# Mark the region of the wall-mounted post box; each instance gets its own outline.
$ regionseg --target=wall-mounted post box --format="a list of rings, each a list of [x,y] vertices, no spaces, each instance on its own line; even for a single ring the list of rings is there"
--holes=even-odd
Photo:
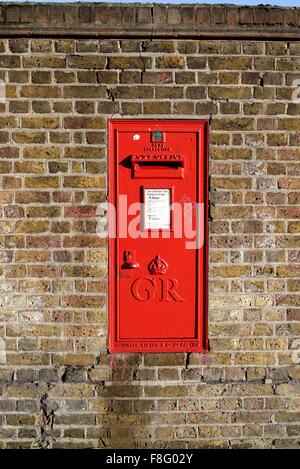
[[[110,352],[202,352],[207,350],[207,265],[208,251],[207,240],[208,206],[207,147],[207,122],[198,120],[110,120],[109,125],[109,318]]]

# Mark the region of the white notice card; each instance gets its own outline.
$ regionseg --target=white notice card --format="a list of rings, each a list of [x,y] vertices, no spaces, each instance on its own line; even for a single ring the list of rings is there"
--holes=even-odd
[[[144,226],[145,229],[170,229],[171,225],[170,207],[171,201],[170,193],[170,189],[145,189]]]

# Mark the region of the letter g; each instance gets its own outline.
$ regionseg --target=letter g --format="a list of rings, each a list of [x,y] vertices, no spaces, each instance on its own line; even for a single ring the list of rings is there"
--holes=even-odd
[[[131,290],[132,294],[135,299],[141,302],[146,302],[154,298],[154,295],[155,281],[149,278],[145,278],[141,277],[142,278],[138,278],[132,283]]]

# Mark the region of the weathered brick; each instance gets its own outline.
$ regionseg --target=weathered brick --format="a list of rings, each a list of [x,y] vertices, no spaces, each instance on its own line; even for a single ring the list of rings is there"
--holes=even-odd
[[[12,53],[24,53],[28,51],[29,43],[29,41],[25,39],[10,39],[8,43],[9,48]],[[4,52],[4,51],[5,50],[1,51]]]
[[[28,113],[29,111],[29,103],[25,101],[22,101],[18,102],[10,102],[9,105],[9,112],[14,113],[18,113],[16,114],[23,113]]]
[[[239,15],[240,23],[243,24],[252,24],[253,22],[253,9],[249,7],[245,7],[247,8],[240,8],[239,11]]]
[[[32,104],[32,108],[33,112],[41,114],[46,113],[50,113],[51,111],[51,104],[44,101],[33,101]]]
[[[183,69],[185,66],[185,60],[184,56],[180,55],[163,55],[163,56],[156,58],[155,64],[158,69],[162,68],[165,69]]]
[[[95,82],[97,78],[97,83],[116,84],[118,81],[118,75],[116,71],[110,71],[105,70],[105,71],[98,71],[95,77]],[[79,72],[78,75],[78,80],[84,82],[88,82],[88,78],[82,75],[82,74],[86,72]],[[88,72],[87,76],[91,77],[91,72]]]
[[[51,83],[51,72],[43,71],[35,71],[31,73],[32,82],[34,83],[41,84],[46,84]]]
[[[278,188],[285,189],[297,190],[300,189],[300,178],[287,177],[285,178],[279,178],[278,183]]]
[[[212,123],[212,129],[215,130],[221,130],[225,131],[228,130],[232,131],[247,130],[253,130],[254,126],[254,124],[253,119],[249,118],[224,118],[222,119],[215,119]]]
[[[22,192],[16,192],[16,202],[19,203],[25,204],[30,203],[49,203],[50,201],[50,193],[41,191],[37,192],[32,191],[28,192],[20,191]]]
[[[47,5],[36,5],[34,9],[34,14],[35,20],[39,23],[47,23],[49,14],[48,7]]]
[[[125,102],[121,104],[121,106],[122,112],[126,115],[134,115],[141,114],[142,110],[142,105],[141,103],[129,102]]]
[[[134,82],[137,83],[141,81],[141,71],[137,71],[135,70],[133,71],[121,71],[119,79],[120,83],[125,84],[130,84]]]
[[[22,86],[20,93],[21,97],[28,98],[55,98],[60,97],[61,91],[57,86],[35,85],[36,86],[30,85],[25,85],[27,86]]]
[[[163,447],[173,448],[220,447],[287,447],[296,445],[299,371],[293,362],[298,350],[299,320],[299,154],[299,104],[293,101],[300,69],[298,40],[272,39],[274,29],[295,34],[300,17],[296,10],[267,7],[203,6],[123,6],[5,5],[0,8],[0,24],[6,28],[18,26],[20,36],[0,39],[0,79],[7,82],[5,103],[0,103],[0,171],[1,175],[0,210],[0,284],[2,315],[0,330],[6,346],[6,363],[0,363],[0,380],[3,385],[0,407],[2,413],[0,437],[8,447],[34,447],[43,427],[42,445],[61,447]],[[204,118],[209,120],[210,170],[210,211],[209,352],[205,354],[167,353],[107,355],[106,275],[107,271],[106,240],[96,235],[96,206],[106,200],[107,118],[130,116]],[[22,27],[31,28],[31,20],[40,31],[50,21],[59,28],[70,27],[69,38],[24,36]],[[94,25],[106,28],[107,38],[87,37]],[[72,38],[71,28],[84,29],[86,37]],[[247,41],[237,35],[256,30],[262,30]],[[210,39],[197,38],[197,27],[202,35],[210,28]],[[145,27],[155,35],[151,38],[144,36]],[[107,28],[119,29],[114,39]],[[188,27],[193,37],[180,36]]]
[[[35,56],[23,57],[22,61],[23,67],[28,69],[43,68],[57,69],[58,68],[65,68],[65,59],[63,58],[51,56],[51,55],[47,56],[43,56],[37,55],[39,56]],[[0,64],[1,62],[1,57],[0,59]]]
[[[186,91],[186,97],[189,99],[205,99],[206,97],[206,91],[204,87],[200,86],[187,86]]]
[[[59,126],[59,118],[57,117],[22,117],[21,125],[25,128],[39,128],[37,129],[44,128],[51,129],[60,127]]]
[[[47,221],[18,221],[16,224],[16,232],[35,233],[39,233],[47,231],[49,226]]]
[[[0,67],[3,68],[20,68],[21,66],[21,59],[17,55],[13,55],[9,56],[10,55],[4,56],[6,55],[0,55]]]
[[[207,60],[205,57],[196,57],[192,56],[194,57],[187,57],[187,68],[190,69],[195,69],[197,70],[206,68],[206,64]]]
[[[77,116],[71,117],[66,117],[63,119],[64,123],[64,128],[77,129],[85,128],[98,129],[104,128],[105,124],[103,117],[97,117]]]
[[[108,62],[108,68],[111,69],[141,69],[143,70],[147,68],[151,68],[152,60],[150,57],[138,57],[132,56],[134,57],[109,57]]]
[[[251,268],[250,268],[246,266],[229,266],[227,267],[216,267],[213,269],[213,273],[215,276],[228,278],[234,277],[238,277],[249,276],[251,273]]]
[[[148,86],[138,86],[134,87],[128,86],[119,86],[116,88],[112,88],[111,87],[110,92],[114,99],[150,99],[154,97],[154,91],[152,87]]]
[[[98,87],[88,86],[66,86],[63,91],[65,99],[66,98],[103,98],[107,96],[106,89],[105,87],[97,86]]]
[[[170,7],[167,11],[167,21],[168,23],[173,25],[180,24],[181,22],[181,13],[179,9]]]
[[[160,101],[156,101],[147,103],[149,102],[144,103],[143,107],[145,115],[146,114],[170,114],[171,110],[171,106],[169,102]]]
[[[251,88],[247,87],[242,88],[238,87],[221,87],[213,86],[215,87],[210,87],[208,92],[210,98],[215,99],[250,99],[252,94],[252,92]]]
[[[184,71],[180,72],[176,72],[175,75],[175,80],[177,84],[192,84],[196,83],[196,79],[195,72],[189,72]]]
[[[210,58],[208,59],[209,65],[211,70],[247,70],[251,69],[252,62],[252,58],[244,57],[226,57],[220,58],[216,57],[218,58]]]
[[[213,103],[209,102],[201,102],[196,104],[196,110],[198,114],[202,115],[213,114],[217,113],[217,105]]]
[[[169,87],[159,87],[159,86],[155,88],[155,97],[158,99],[168,99],[166,98],[174,99],[178,99],[183,98],[183,96],[184,92],[183,87],[175,87],[177,86]]]
[[[91,56],[87,55],[77,55],[72,56],[72,55],[68,57],[68,65],[70,68],[83,69],[92,69],[96,70],[100,69],[100,70],[105,68],[106,62],[106,58],[102,56],[92,55]],[[61,67],[54,67],[57,68],[63,68]]]
[[[190,102],[184,101],[186,102],[178,102],[174,104],[174,113],[183,114],[189,115],[194,114],[194,106],[195,106],[194,102]],[[200,114],[202,113],[200,112],[199,112]]]
[[[53,46],[53,41],[44,39],[40,40],[41,39],[32,39],[31,42],[31,50],[32,52],[43,53],[47,53],[52,52]]]
[[[219,74],[219,78],[220,84],[226,85],[227,84],[238,84],[239,82],[239,74],[235,72],[229,72],[225,71],[227,72],[220,72]]]
[[[93,188],[98,189],[104,187],[105,183],[105,178],[102,176],[66,176],[64,177],[63,186],[66,187],[89,188]]]
[[[212,189],[220,188],[225,189],[236,189],[251,188],[252,182],[250,178],[228,178],[230,177],[224,178],[214,177],[211,184]]]
[[[59,186],[59,180],[57,177],[51,176],[33,176],[31,177],[26,177],[25,180],[25,187],[28,188],[40,188],[38,189],[47,188],[58,188]]]

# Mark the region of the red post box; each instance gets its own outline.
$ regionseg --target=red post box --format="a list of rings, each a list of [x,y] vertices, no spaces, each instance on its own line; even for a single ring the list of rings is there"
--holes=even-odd
[[[208,130],[207,121],[193,120],[110,120],[109,127],[109,332],[111,352],[203,352],[207,350],[207,261],[208,257],[207,234],[208,180],[207,171],[208,161],[207,140]]]

